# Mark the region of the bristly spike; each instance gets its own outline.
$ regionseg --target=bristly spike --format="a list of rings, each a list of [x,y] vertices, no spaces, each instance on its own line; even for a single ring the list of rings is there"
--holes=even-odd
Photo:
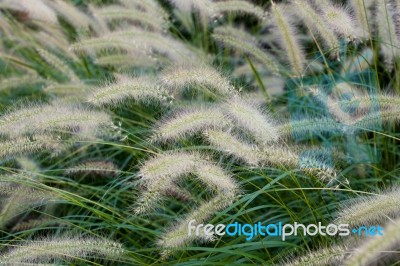
[[[381,223],[388,220],[388,217],[398,217],[400,212],[400,187],[394,187],[381,192],[377,195],[361,196],[349,201],[343,203],[338,214],[337,222],[338,224],[347,223],[353,226],[374,224],[377,223]]]
[[[22,263],[49,263],[54,262],[58,259],[69,261],[72,261],[76,259],[87,259],[95,255],[100,258],[117,260],[124,255],[125,251],[119,243],[109,240],[92,237],[70,237],[60,237],[46,238],[38,240],[33,240],[20,244],[6,252],[0,255],[0,265],[6,265]]]
[[[259,151],[251,145],[226,132],[215,130],[207,130],[205,135],[210,144],[223,151],[234,156],[250,165],[257,165],[261,162],[263,158]]]
[[[170,88],[177,92],[180,92],[189,87],[194,87],[198,89],[207,91],[208,90],[213,91],[223,96],[225,95],[229,96],[236,93],[233,86],[230,83],[228,79],[223,76],[217,71],[213,67],[205,65],[200,64],[198,65],[186,65],[178,66],[174,65],[174,67],[166,70],[162,73],[160,78],[161,84]]]
[[[158,124],[156,128],[155,133],[152,139],[155,141],[159,141],[163,142],[170,141],[176,141],[184,137],[189,137],[204,130],[211,129],[221,129],[229,127],[232,123],[225,116],[221,111],[216,108],[201,107],[197,109],[193,108],[190,110],[186,110],[178,112],[171,118],[166,119]]]
[[[296,13],[305,24],[312,34],[316,35],[316,37],[320,37],[323,41],[325,45],[330,51],[331,54],[335,54],[339,47],[339,40],[321,17],[313,7],[306,1],[298,0],[294,0],[294,5]]]
[[[287,53],[288,58],[292,69],[293,74],[300,77],[303,76],[305,68],[305,56],[303,52],[298,39],[298,35],[292,22],[290,21],[289,16],[286,12],[287,8],[284,4],[272,4],[271,11],[274,18],[274,22],[278,31],[277,35],[278,35],[282,47]]]
[[[278,132],[271,118],[269,118],[268,114],[261,111],[259,107],[238,97],[236,97],[226,103],[224,107],[224,111],[226,112],[227,116],[237,123],[237,126],[241,128],[245,131],[250,132],[254,137],[258,143],[264,144],[272,142],[276,142],[279,138]]]
[[[138,102],[146,103],[155,102],[165,102],[168,97],[168,92],[164,89],[158,86],[155,81],[150,78],[144,77],[137,77],[133,78],[129,77],[125,77],[117,82],[98,88],[94,90],[87,96],[88,102],[98,106],[111,105],[118,105],[123,101],[127,99],[132,99]]]
[[[378,235],[374,237],[367,238],[356,247],[351,253],[348,257],[343,265],[347,266],[360,265],[378,265],[382,263],[385,265],[392,265],[398,261],[398,251],[400,240],[400,218],[386,223],[383,227],[384,228],[382,234],[384,235]]]

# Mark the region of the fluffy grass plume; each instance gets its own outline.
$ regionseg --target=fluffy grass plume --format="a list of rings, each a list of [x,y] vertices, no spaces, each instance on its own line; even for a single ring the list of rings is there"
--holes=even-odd
[[[371,28],[372,28],[371,21],[371,12],[370,7],[376,2],[373,0],[350,0],[350,4],[353,9],[358,22],[362,30],[363,34],[363,36],[370,36]]]
[[[234,193],[231,191],[237,191],[238,187],[236,183],[231,176],[218,166],[210,162],[198,153],[172,152],[169,152],[159,155],[145,162],[141,168],[140,173],[145,190],[139,198],[133,211],[138,214],[143,213],[154,207],[156,203],[162,200],[163,196],[168,194],[168,188],[173,188],[175,183],[181,178],[193,174],[198,181],[203,184],[212,191],[223,194],[230,193]]]
[[[235,181],[230,174],[229,174],[219,166],[213,164],[206,161],[199,163],[196,167],[195,173],[200,181],[206,186],[219,193],[230,195],[232,193],[238,191],[238,186]]]
[[[211,145],[222,151],[226,152],[243,161],[251,165],[258,165],[262,161],[262,157],[257,149],[256,145],[251,145],[230,134],[226,132],[215,130],[207,130],[204,134]]]
[[[269,117],[267,113],[262,112],[258,106],[239,98],[240,97],[235,97],[225,104],[225,110],[229,118],[231,118],[236,124],[239,127],[246,131],[250,132],[258,142],[263,144],[277,141],[279,137],[279,134],[276,127],[273,122]]]
[[[27,180],[32,181],[30,176],[24,175],[4,175],[0,177],[0,195],[2,198],[0,213],[0,228],[3,229],[8,225],[10,221],[18,215],[30,210],[34,207],[48,204],[55,201],[59,199],[59,196],[51,191],[44,190],[36,188],[29,187],[25,185],[20,185],[19,182],[23,182]],[[6,197],[5,199],[2,197]]]
[[[175,66],[163,72],[160,78],[161,84],[162,84],[178,92],[183,90],[189,87],[197,87],[205,91],[210,90],[222,95],[227,95],[234,94],[235,92],[233,87],[230,83],[228,79],[224,77],[217,71],[212,67],[205,65],[200,64],[198,65],[189,65]]]
[[[217,2],[213,3],[213,9],[215,9],[219,12],[223,13],[227,12],[228,13],[250,14],[253,15],[262,21],[266,19],[267,18],[266,13],[262,8],[247,1],[237,0],[228,0],[230,1]]]
[[[78,8],[72,4],[66,1],[60,0],[54,0],[52,1],[48,1],[49,5],[57,12],[57,14],[66,20],[74,26],[75,28],[80,29],[87,29],[92,23],[93,25],[92,18],[87,14],[86,14]]]
[[[23,86],[36,84],[45,83],[44,79],[36,75],[26,75],[22,76],[14,76],[2,79],[0,82],[0,91],[3,91],[17,88],[19,87],[23,87]]]
[[[198,109],[186,110],[178,112],[170,118],[164,119],[164,121],[160,122],[156,128],[154,135],[153,140],[164,141],[174,141],[178,140],[183,137],[187,137],[207,129],[215,129],[228,127],[231,123],[225,116],[218,108],[211,108],[203,107]]]
[[[17,138],[12,140],[0,141],[0,159],[11,159],[19,157],[19,156],[28,155],[39,153],[43,151],[48,151],[53,153],[57,153],[61,146],[60,140],[54,138],[50,136],[40,135],[41,136],[36,136],[32,138],[24,137]]]
[[[115,164],[109,161],[102,161],[96,160],[98,161],[90,161],[79,164],[68,169],[66,172],[69,175],[79,176],[79,175],[83,176],[104,177],[114,177],[118,176],[119,169],[118,168]]]
[[[339,246],[334,246],[326,248],[322,248],[316,251],[309,252],[304,255],[300,255],[299,257],[293,257],[290,261],[284,262],[283,266],[325,266],[338,265],[342,265],[343,261],[346,256],[347,249],[343,247],[338,245]]]
[[[364,241],[360,242],[361,244],[354,249],[346,260],[344,265],[348,266],[357,265],[378,265],[382,263],[384,265],[392,265],[397,262],[399,258],[400,238],[400,219],[396,219],[388,223],[384,227],[384,231],[383,236],[370,237]]]
[[[395,217],[399,215],[400,211],[400,187],[394,187],[381,192],[377,195],[369,196],[361,196],[351,200],[343,203],[337,215],[337,224],[346,223],[356,226],[359,225],[367,225],[375,223],[382,223],[382,221],[386,221],[389,217]]]
[[[218,166],[215,165],[198,153],[176,152],[166,152],[166,153],[155,156],[144,163],[140,170],[140,174],[143,184],[146,188],[139,199],[134,210],[135,213],[143,213],[154,206],[158,201],[162,200],[162,196],[166,194],[168,188],[180,179],[190,174],[194,174],[197,180],[202,183],[211,190],[220,193],[224,193],[228,191],[237,190],[236,182],[223,170]]]
[[[196,168],[196,165],[203,160],[199,154],[195,153],[173,152],[165,152],[167,153],[160,154],[146,161],[141,167],[139,172],[142,182],[146,189],[138,199],[134,212],[138,214],[143,213],[152,208],[166,194],[166,190],[171,186],[181,177],[189,173],[193,173]]]
[[[116,48],[123,49],[130,52],[136,53],[141,52],[147,54],[150,60],[154,57],[158,57],[160,54],[166,56],[173,63],[186,65],[189,60],[194,60],[198,62],[203,62],[203,54],[198,51],[194,51],[182,42],[179,41],[166,34],[161,34],[157,32],[152,32],[137,28],[126,30],[119,30],[104,34],[102,36],[83,39],[71,46],[71,49],[79,51],[87,51],[91,53],[105,49],[114,49]]]
[[[155,31],[162,32],[165,27],[166,23],[167,23],[162,16],[155,16],[151,13],[143,11],[137,8],[129,8],[122,6],[106,6],[98,10],[97,14],[100,16],[109,20],[119,20],[123,19],[138,22],[143,25],[143,28],[149,28]]]
[[[310,31],[311,31],[313,35],[322,39],[325,46],[331,51],[337,50],[339,47],[339,41],[332,30],[328,26],[326,22],[323,19],[311,5],[311,4],[306,1],[297,0],[293,2],[296,13],[305,24]]]
[[[61,260],[66,261],[83,260],[91,258],[93,256],[109,259],[118,260],[125,252],[121,244],[110,240],[107,240],[94,237],[74,237],[56,237],[31,240],[27,241],[12,248],[0,255],[0,265],[6,265],[22,263],[54,263]]]
[[[4,6],[13,10],[17,10],[21,12],[25,12],[28,14],[28,18],[34,21],[41,22],[49,23],[54,25],[58,24],[58,21],[56,13],[45,1],[39,0],[33,2],[29,0],[22,0],[18,1],[8,0],[3,0],[0,4]]]
[[[290,20],[290,14],[287,13],[287,7],[283,4],[276,4],[272,2],[271,10],[274,20],[276,26],[278,31],[277,36],[279,36],[279,40],[283,49],[284,49],[287,54],[288,58],[293,74],[297,76],[302,76],[304,73],[305,61],[305,57],[299,42],[297,33],[293,24]]]
[[[377,19],[377,24],[378,34],[380,41],[380,51],[384,57],[387,65],[391,66],[396,58],[398,58],[400,54],[400,41],[397,34],[396,29],[396,23],[394,20],[395,12],[399,12],[394,9],[395,8],[390,1],[386,0],[376,1],[376,16],[382,19]]]
[[[229,47],[252,58],[261,63],[265,67],[270,70],[272,74],[279,76],[280,74],[280,70],[275,58],[271,56],[268,52],[258,47],[257,43],[254,40],[253,36],[244,31],[234,28],[230,26],[220,26],[215,29],[212,35],[215,40],[227,47]]]
[[[69,80],[75,82],[79,81],[79,79],[72,69],[67,65],[63,61],[53,54],[43,49],[38,48],[37,50],[40,56],[49,64],[56,69],[61,73],[69,78]]]
[[[131,99],[135,100],[135,101],[144,103],[147,102],[161,102],[166,100],[168,93],[161,87],[156,85],[154,81],[150,78],[144,77],[126,77],[122,79],[115,83],[112,83],[106,86],[97,88],[92,91],[87,98],[88,102],[98,106],[107,105],[117,105],[126,100]]]
[[[328,1],[317,1],[320,5],[320,7],[323,18],[326,22],[330,30],[331,30],[338,36],[347,40],[355,40],[363,38],[362,31],[359,26],[356,22],[351,12],[350,8],[342,6],[338,4],[333,4]]]
[[[203,236],[205,235],[195,236],[193,232],[193,234],[189,236],[187,230],[188,224],[191,220],[195,220],[197,224],[204,223],[219,211],[220,211],[227,207],[232,203],[236,196],[237,191],[233,190],[228,190],[223,193],[219,193],[213,198],[206,202],[203,202],[198,208],[193,210],[176,224],[167,231],[158,242],[158,245],[165,249],[162,253],[163,257],[165,258],[172,254],[175,249],[186,246],[188,244],[194,241],[202,242],[206,242],[214,240],[213,236]]]
[[[339,123],[332,119],[324,118],[312,118],[310,119],[305,119],[293,120],[293,121],[281,124],[277,128],[277,129],[281,137],[287,137],[289,136],[298,139],[313,138],[317,135],[326,134],[334,134],[332,135],[342,134],[343,126]]]
[[[109,115],[105,112],[92,110],[76,105],[61,104],[57,102],[52,102],[54,103],[39,105],[33,105],[29,107],[21,108],[7,113],[0,117],[0,134],[8,137],[15,138],[30,134],[43,134],[47,132],[73,132],[83,137],[96,137],[100,132],[100,128],[111,128],[114,126]]]

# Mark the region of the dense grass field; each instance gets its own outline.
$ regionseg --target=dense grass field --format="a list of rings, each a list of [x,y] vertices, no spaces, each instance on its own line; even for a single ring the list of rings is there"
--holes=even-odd
[[[400,265],[400,132],[400,0],[357,0],[341,1],[319,0],[257,1],[233,0],[0,0],[0,265],[385,265]]]

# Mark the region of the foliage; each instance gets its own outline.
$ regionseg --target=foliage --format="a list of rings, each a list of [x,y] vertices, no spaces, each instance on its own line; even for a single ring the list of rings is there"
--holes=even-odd
[[[327,0],[294,0],[259,3],[242,0],[130,0],[108,1],[28,0],[0,0],[0,265],[149,265],[189,264],[194,265],[256,264],[319,265],[371,265],[379,260],[387,264],[398,261],[400,246],[399,150],[400,78],[400,0],[353,0],[341,4]],[[380,224],[389,232],[382,237],[363,240],[357,237],[297,236],[284,241],[274,236],[257,236],[247,242],[245,237],[187,235],[187,226],[192,219],[198,224],[240,223],[348,223],[352,225]]]

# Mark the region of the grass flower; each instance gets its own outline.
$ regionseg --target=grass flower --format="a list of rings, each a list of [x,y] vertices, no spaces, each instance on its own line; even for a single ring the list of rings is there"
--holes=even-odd
[[[354,40],[362,38],[362,33],[360,28],[355,22],[355,20],[351,14],[351,9],[337,5],[332,4],[326,1],[322,2],[326,2],[320,6],[323,16],[324,20],[326,21],[329,28],[340,37],[345,38],[349,40]]]
[[[9,112],[0,117],[0,134],[14,138],[20,137],[31,134],[42,134],[50,132],[60,133],[61,132],[74,132],[76,134],[86,138],[94,137],[100,133],[100,129],[114,126],[109,115],[103,112],[91,110],[79,106],[60,104],[54,102],[50,104],[40,105],[33,105],[29,107],[17,109],[17,110]]]
[[[262,21],[266,19],[266,12],[261,8],[246,1],[238,0],[231,0],[227,1],[221,2],[216,2],[212,4],[213,9],[215,9],[219,12],[223,13],[227,12],[228,13],[237,13],[241,14],[241,13],[254,15],[254,16],[258,18]]]
[[[110,240],[107,240],[94,237],[72,237],[59,237],[45,238],[38,240],[33,240],[27,241],[15,247],[0,255],[1,260],[0,265],[7,265],[21,263],[50,263],[55,262],[58,260],[70,261],[87,259],[94,255],[108,259],[119,259],[125,252],[121,244]]]
[[[141,11],[140,9],[129,8],[122,6],[107,6],[98,10],[97,15],[110,20],[119,20],[124,19],[141,23],[145,28],[149,27],[154,30],[161,32],[165,26],[166,22],[163,17],[157,16],[148,12]]]
[[[250,132],[258,142],[263,144],[278,141],[279,135],[273,122],[266,113],[260,111],[259,107],[254,105],[239,98],[235,98],[227,102],[224,109],[230,119],[231,119],[241,128],[246,131]]]
[[[198,224],[207,222],[207,220],[217,212],[222,210],[231,204],[234,199],[237,191],[231,190],[229,191],[225,191],[225,193],[221,193],[217,194],[214,198],[206,202],[204,202],[196,209],[195,209],[178,222],[175,226],[171,227],[169,231],[166,232],[158,242],[158,245],[165,249],[162,253],[162,256],[165,258],[172,254],[177,248],[181,248],[194,241],[207,242],[212,241],[213,237],[202,235],[196,236],[193,234],[189,235],[187,230],[188,224],[191,220],[195,220]]]
[[[87,161],[89,162],[82,163],[72,167],[65,172],[69,175],[81,175],[85,176],[106,177],[116,177],[118,174],[119,170],[117,166],[111,162],[109,161]]]
[[[280,74],[279,64],[277,64],[275,59],[269,52],[259,48],[257,44],[253,39],[252,35],[238,29],[228,26],[221,26],[214,29],[213,38],[225,46],[230,47],[235,50],[248,56],[260,63],[269,70],[270,70],[272,74],[279,76]]]
[[[4,0],[1,4],[8,8],[13,10],[17,10],[22,12],[26,12],[31,20],[36,21],[41,21],[52,24],[58,24],[57,16],[55,12],[45,1],[39,0],[34,3],[29,0],[21,0],[17,2],[10,0]]]
[[[195,109],[178,112],[171,118],[164,119],[164,121],[160,122],[156,128],[153,139],[156,140],[165,142],[166,141],[174,141],[178,140],[183,137],[187,137],[200,132],[207,129],[213,129],[224,128],[228,127],[231,123],[225,116],[221,111],[216,108],[207,108],[203,108]]]
[[[297,0],[299,1],[294,1],[294,7],[297,11],[296,13],[305,24],[312,33],[313,34],[322,39],[325,45],[331,52],[331,53],[339,48],[339,41],[332,30],[323,19],[311,5],[307,1],[303,1]]]
[[[338,246],[333,246],[326,248],[322,248],[316,251],[308,252],[307,254],[292,258],[292,260],[287,262],[282,265],[289,266],[325,266],[338,265],[342,265],[347,253],[347,249],[345,247],[337,245]]]
[[[71,81],[75,82],[79,81],[79,79],[71,68],[70,68],[60,59],[56,56],[43,49],[38,48],[37,50],[39,54],[45,61],[64,75],[66,75]]]
[[[41,136],[36,136],[32,138],[24,137],[19,138],[11,140],[0,141],[0,159],[13,159],[22,156],[26,155],[35,154],[44,151],[57,152],[61,145],[60,141],[50,136],[40,135]]]
[[[125,78],[116,83],[112,83],[106,86],[95,89],[89,94],[88,98],[88,102],[98,106],[105,105],[117,105],[123,101],[125,101],[128,99],[132,99],[138,102],[143,102],[141,103],[158,101],[160,102],[164,101],[167,97],[167,92],[160,87],[156,85],[152,79],[145,77],[137,77],[133,78]]]
[[[164,71],[160,78],[161,84],[162,84],[177,91],[181,91],[188,87],[198,87],[204,90],[211,90],[216,92],[222,95],[226,95],[235,94],[234,89],[232,85],[230,85],[229,81],[219,73],[213,68],[205,65],[200,65],[196,66],[176,66],[166,71]]]
[[[180,179],[190,174],[194,174],[198,180],[211,190],[219,193],[223,193],[237,189],[237,185],[233,179],[219,167],[209,162],[207,159],[196,153],[172,152],[166,152],[146,161],[140,170],[141,179],[146,189],[142,194],[137,203],[137,206],[134,210],[135,213],[142,213],[153,207],[155,203],[161,200],[163,195],[167,193],[170,186],[174,187],[174,184]]]
[[[398,254],[400,239],[400,218],[388,223],[384,228],[384,232],[383,236],[378,236],[369,238],[361,243],[360,245],[353,250],[348,258],[343,265],[349,266],[354,265],[376,265],[380,263],[387,265],[398,262]]]
[[[361,196],[346,202],[342,204],[341,208],[337,215],[337,223],[346,223],[350,224],[354,226],[361,225],[367,225],[375,223],[382,223],[382,221],[386,221],[388,217],[398,216],[400,209],[400,188],[395,187],[383,191],[377,195],[371,196]]]
[[[304,74],[305,58],[304,53],[301,48],[295,28],[293,24],[289,19],[289,15],[286,11],[286,6],[282,4],[277,4],[273,3],[271,8],[271,12],[273,16],[275,24],[277,28],[278,32],[279,40],[282,47],[287,53],[288,58],[293,74],[297,76],[301,76]]]
[[[75,6],[66,1],[58,0],[54,0],[52,1],[48,1],[49,4],[57,13],[59,15],[73,25],[75,28],[80,29],[86,29],[91,25],[93,24],[91,17],[87,14],[86,14],[78,8]]]
[[[251,145],[226,132],[215,130],[206,130],[205,135],[210,144],[218,149],[230,154],[239,159],[251,165],[258,165],[262,161],[262,157],[256,147],[256,145]]]
[[[363,36],[370,36],[370,32],[372,27],[371,22],[371,17],[372,15],[371,10],[371,6],[376,2],[372,0],[350,0],[350,4],[353,9],[358,22],[361,27],[363,32]]]

